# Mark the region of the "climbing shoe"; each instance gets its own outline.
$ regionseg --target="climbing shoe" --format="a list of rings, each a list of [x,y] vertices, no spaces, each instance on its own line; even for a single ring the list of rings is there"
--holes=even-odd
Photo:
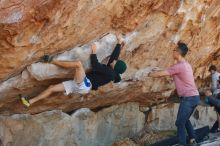
[[[30,104],[28,99],[24,96],[20,96],[20,98],[22,102],[25,107],[30,107]]]

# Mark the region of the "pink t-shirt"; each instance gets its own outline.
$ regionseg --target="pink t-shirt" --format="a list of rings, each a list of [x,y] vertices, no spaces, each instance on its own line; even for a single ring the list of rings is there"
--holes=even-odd
[[[196,86],[193,75],[192,67],[191,66],[188,62],[184,60],[185,61],[180,61],[180,62],[174,65],[167,69],[168,73],[174,78],[174,80],[178,95],[181,96],[195,96],[199,95],[199,93]]]

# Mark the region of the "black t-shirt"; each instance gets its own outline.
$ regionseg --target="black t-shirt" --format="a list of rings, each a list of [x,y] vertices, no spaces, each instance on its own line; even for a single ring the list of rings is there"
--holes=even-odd
[[[110,64],[115,60],[117,60],[120,54],[121,45],[119,44],[117,44],[113,52],[110,57],[109,61],[108,61],[107,65],[99,63],[97,58],[96,54],[91,54],[90,58],[91,58],[92,71],[87,73],[86,74],[87,78],[90,79],[90,80],[92,84],[92,88],[93,90],[97,90],[99,86],[105,85],[106,84],[112,81],[116,82],[115,83],[120,81],[121,79],[120,75],[111,68]]]

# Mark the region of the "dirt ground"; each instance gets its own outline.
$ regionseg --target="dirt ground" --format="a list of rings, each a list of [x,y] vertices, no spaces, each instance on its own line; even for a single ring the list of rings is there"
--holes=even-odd
[[[150,144],[152,144],[163,139],[173,136],[176,134],[176,131],[165,131],[155,132],[147,130],[145,131],[141,131],[138,136],[137,136],[134,138],[128,138],[121,140],[117,141],[110,145],[111,146],[146,146]]]

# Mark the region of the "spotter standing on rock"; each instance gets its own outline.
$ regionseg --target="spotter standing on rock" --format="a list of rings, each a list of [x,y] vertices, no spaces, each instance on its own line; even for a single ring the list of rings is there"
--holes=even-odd
[[[118,60],[120,53],[122,47],[123,49],[124,43],[122,37],[122,36],[117,34],[116,36],[117,36],[118,43],[115,48],[111,55],[107,65],[99,63],[96,55],[96,51],[97,49],[95,44],[94,43],[91,47],[92,53],[90,57],[91,59],[92,71],[87,73],[85,73],[85,71],[81,62],[79,61],[59,61],[55,60],[50,63],[52,63],[58,66],[65,68],[73,68],[75,69],[75,73],[73,77],[73,80],[65,81],[59,84],[53,85],[52,85],[47,89],[37,96],[29,100],[25,96],[21,96],[21,100],[23,104],[27,107],[28,107],[34,103],[49,96],[53,93],[58,92],[63,92],[67,95],[71,94],[72,93],[87,94],[91,89],[96,91],[99,87],[104,85],[112,81],[117,82],[121,80],[120,74],[124,73],[127,67],[124,61],[120,60]]]
[[[180,98],[180,103],[176,121],[177,131],[179,143],[180,146],[185,146],[186,144],[186,134],[185,130],[187,131],[190,141],[188,142],[192,145],[196,145],[194,129],[189,119],[200,100],[199,93],[194,80],[192,67],[191,66],[184,58],[188,52],[188,48],[186,44],[184,43],[179,42],[176,49],[173,50],[173,57],[177,62],[177,63],[166,70],[160,71],[156,71],[149,74],[149,77],[155,77],[172,76],[174,79],[178,95]]]

